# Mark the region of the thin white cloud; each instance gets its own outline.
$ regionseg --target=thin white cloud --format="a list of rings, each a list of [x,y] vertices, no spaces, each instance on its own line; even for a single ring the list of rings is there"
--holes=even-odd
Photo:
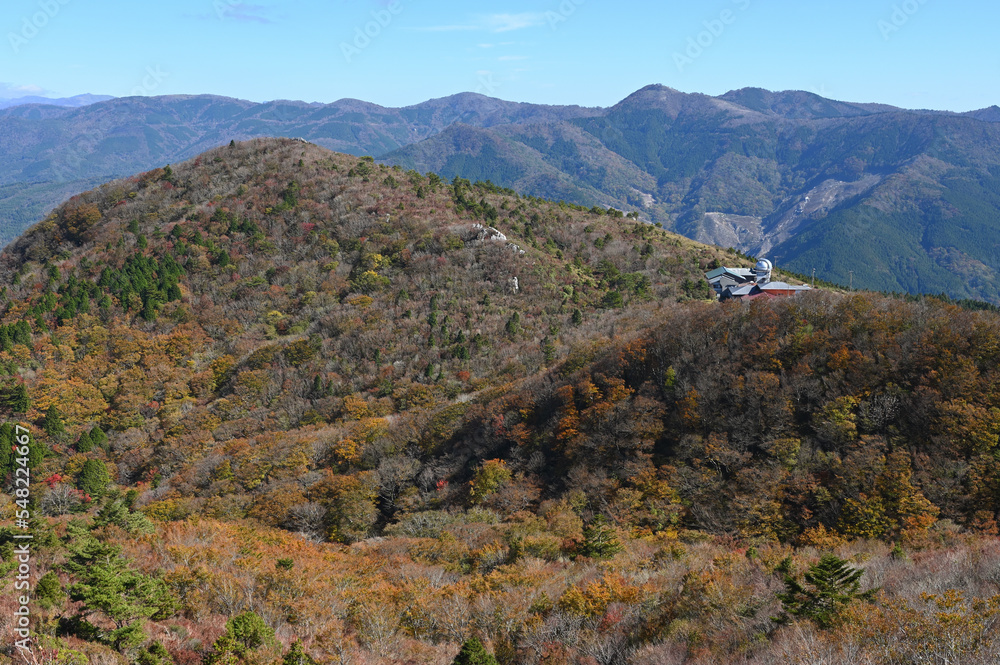
[[[273,16],[273,7],[234,0],[214,0],[211,4],[212,12],[201,14],[186,14],[185,17],[202,20],[223,21],[230,21],[248,23],[273,24],[277,22]]]
[[[442,25],[439,26],[408,27],[407,30],[418,32],[444,32],[471,31],[480,30],[481,26],[471,25]]]
[[[494,33],[503,33],[546,25],[546,18],[544,13],[536,12],[527,12],[515,14],[500,14],[480,15],[476,17],[474,22],[466,24],[459,24],[432,26],[412,27],[408,29],[412,31],[425,32],[484,31]],[[479,44],[483,48],[489,48],[495,46],[492,44]]]
[[[525,12],[527,13],[509,14],[495,14],[484,17],[485,23],[493,32],[500,33],[541,26],[546,24],[546,18],[544,13],[536,12]]]
[[[230,19],[242,22],[254,22],[264,24],[269,24],[274,23],[274,20],[268,16],[269,8],[265,6],[239,2],[231,5],[224,10],[223,17],[226,19]]]

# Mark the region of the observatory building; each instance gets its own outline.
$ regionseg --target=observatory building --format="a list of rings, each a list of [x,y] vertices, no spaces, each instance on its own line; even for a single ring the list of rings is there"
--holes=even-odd
[[[795,286],[782,282],[771,281],[773,264],[764,258],[756,263],[755,269],[721,267],[707,273],[706,278],[714,289],[720,301],[735,299],[740,300],[750,300],[760,297],[786,297],[810,290],[809,286]]]

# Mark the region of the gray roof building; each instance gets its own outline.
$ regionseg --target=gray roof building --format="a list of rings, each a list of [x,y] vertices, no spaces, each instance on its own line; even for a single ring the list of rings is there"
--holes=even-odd
[[[735,299],[754,299],[758,297],[785,297],[794,295],[811,289],[807,286],[795,286],[782,282],[771,282],[771,275],[774,266],[770,261],[763,259],[756,264],[755,269],[721,267],[706,273],[706,278],[716,292],[720,301]]]

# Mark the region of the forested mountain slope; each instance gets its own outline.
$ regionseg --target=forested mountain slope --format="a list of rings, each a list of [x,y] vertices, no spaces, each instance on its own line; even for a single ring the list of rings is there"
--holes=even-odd
[[[5,421],[30,429],[37,563],[35,628],[42,646],[67,658],[162,663],[294,662],[450,663],[462,643],[476,635],[504,663],[787,663],[814,652],[844,664],[860,652],[878,664],[933,651],[982,663],[997,647],[992,623],[999,614],[997,519],[1000,508],[1000,316],[935,301],[822,291],[780,301],[722,304],[711,301],[702,272],[721,263],[748,265],[746,259],[604,211],[555,204],[458,179],[450,183],[287,139],[269,139],[218,147],[188,162],[109,183],[68,201],[0,254],[0,407]],[[793,591],[807,569],[832,574],[848,563],[868,569],[861,585],[822,613]],[[13,576],[13,528],[0,529],[0,572]],[[0,444],[0,470],[10,493],[16,460]],[[12,599],[4,595],[0,616],[13,616]]]
[[[480,139],[459,141],[448,131],[385,156],[387,162],[437,172],[448,178],[467,170],[529,194],[642,211],[644,216],[688,237],[774,259],[801,273],[812,273],[846,285],[853,271],[855,283],[871,289],[913,293],[943,293],[1000,302],[1000,247],[998,184],[1000,129],[990,109],[966,115],[897,109],[886,105],[841,103],[809,93],[744,89],[716,97],[684,93],[662,86],[648,86],[598,115],[585,118],[486,128],[470,134]],[[493,150],[487,136],[529,148]],[[524,175],[540,173],[539,161],[557,173],[531,182]]]
[[[66,197],[54,188],[69,184],[77,192],[114,178],[193,157],[205,150],[236,140],[270,136],[301,137],[334,150],[357,155],[379,155],[438,133],[456,121],[481,127],[587,116],[597,111],[583,108],[519,104],[467,93],[396,109],[351,99],[324,104],[282,100],[260,103],[210,95],[188,95],[118,98],[80,108],[59,108],[49,105],[28,104],[0,111],[0,247],[6,244]],[[9,200],[5,188],[22,193],[21,199]]]
[[[851,281],[865,288],[918,294],[939,293],[1000,303],[1000,198],[1000,125],[996,107],[960,114],[835,101],[802,91],[772,92],[751,87],[714,97],[654,85],[643,88],[610,108],[520,104],[467,93],[395,109],[348,98],[328,105],[281,100],[261,104],[210,95],[124,98],[76,108],[26,105],[0,111],[0,246],[13,238],[71,193],[108,180],[182,160],[230,141],[265,136],[301,137],[333,150],[374,157],[403,168],[493,182],[527,195],[640,212],[643,219],[697,240],[773,259],[795,271],[846,285]]]

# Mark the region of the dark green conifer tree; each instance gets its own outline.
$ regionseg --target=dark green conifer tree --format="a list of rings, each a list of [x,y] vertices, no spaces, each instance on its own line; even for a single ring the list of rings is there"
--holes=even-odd
[[[58,575],[53,571],[49,571],[36,583],[34,597],[44,609],[49,609],[62,603],[66,596],[59,579]]]
[[[778,596],[782,603],[786,616],[779,618],[779,622],[787,620],[788,615],[810,619],[819,627],[825,629],[831,627],[839,612],[854,600],[870,600],[878,589],[860,592],[860,581],[865,569],[851,567],[847,561],[830,553],[824,555],[817,564],[813,565],[804,576],[804,583],[787,574],[784,580],[786,591]]]
[[[26,387],[22,384],[17,384],[0,389],[0,406],[4,407],[15,413],[25,413],[30,407],[30,399]]]
[[[78,477],[77,485],[79,489],[93,498],[99,498],[104,495],[110,482],[110,476],[104,462],[97,459],[88,459],[84,464]]]
[[[623,550],[623,546],[615,531],[608,523],[606,518],[602,515],[598,515],[584,530],[584,542],[580,552],[585,556],[597,559],[609,559]]]
[[[94,447],[103,449],[107,449],[108,445],[108,440],[107,436],[99,426],[93,428],[90,432],[90,438]]]
[[[285,655],[282,661],[282,665],[316,665],[316,661],[306,653],[302,644],[301,640],[297,640]]]
[[[50,436],[54,437],[65,433],[65,429],[61,414],[58,408],[53,403],[47,410],[42,423],[43,430]]]
[[[79,438],[76,445],[78,452],[83,453],[90,452],[93,448],[93,443],[89,431],[84,431]]]
[[[478,638],[474,637],[466,641],[463,645],[460,651],[451,665],[499,665],[495,657],[489,653]]]

